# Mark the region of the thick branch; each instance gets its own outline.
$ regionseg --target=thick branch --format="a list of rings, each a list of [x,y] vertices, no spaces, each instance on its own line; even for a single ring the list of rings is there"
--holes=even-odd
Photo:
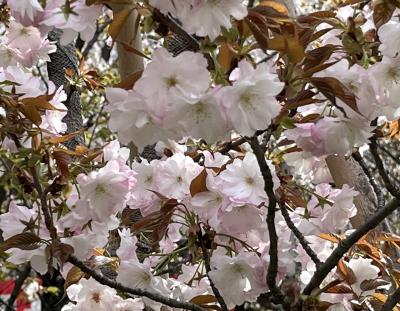
[[[29,275],[31,270],[31,267],[29,263],[28,263],[24,265],[23,269],[19,272],[18,277],[15,282],[13,290],[8,300],[6,308],[6,311],[11,311],[15,309],[11,306],[13,306],[16,299],[26,279]]]
[[[272,175],[265,158],[265,153],[259,144],[256,135],[251,140],[251,146],[256,157],[264,180],[264,188],[268,198],[268,204],[267,221],[270,243],[269,254],[270,260],[267,272],[267,284],[271,292],[275,299],[273,300],[283,303],[284,301],[284,296],[277,286],[276,281],[278,270],[278,238],[275,226],[275,209],[277,204],[277,200],[273,188],[273,180]]]
[[[142,44],[140,30],[139,26],[135,35],[136,21],[139,16],[136,10],[133,10],[126,20],[119,33],[117,38],[117,45],[118,57],[119,69],[121,80],[133,73],[138,71],[143,70],[144,66],[143,62],[142,57],[134,54],[126,50],[122,44],[118,42],[123,42],[130,45],[135,49],[142,52]],[[114,15],[124,10],[133,9],[132,4],[118,4],[116,3],[111,5]]]
[[[349,236],[345,239],[341,241],[324,263],[319,266],[313,276],[309,283],[305,288],[303,292],[304,295],[310,295],[314,289],[318,287],[329,273],[334,268],[345,253],[361,238],[371,230],[378,226],[386,217],[399,207],[400,203],[400,200],[395,198],[391,201],[384,207],[378,210],[375,214],[371,216],[355,231]]]
[[[84,272],[88,274],[94,279],[100,283],[115,289],[119,291],[127,293],[138,296],[145,297],[173,308],[179,308],[187,310],[200,311],[206,311],[198,305],[192,303],[184,302],[169,298],[156,293],[152,292],[139,288],[130,288],[123,285],[115,281],[109,279],[101,275],[88,267],[81,261],[73,256],[68,257],[68,262],[69,262]]]
[[[366,219],[374,212],[376,199],[372,188],[366,175],[358,163],[351,157],[346,159],[344,156],[339,156],[331,155],[326,158],[327,165],[335,183],[335,187],[341,188],[345,183],[360,193],[353,199],[357,210],[357,215],[351,218],[351,223],[354,228],[362,226]]]
[[[395,292],[394,292],[390,295],[385,303],[382,307],[381,311],[391,311],[395,309],[396,304],[400,302],[400,287],[398,288],[397,288]]]

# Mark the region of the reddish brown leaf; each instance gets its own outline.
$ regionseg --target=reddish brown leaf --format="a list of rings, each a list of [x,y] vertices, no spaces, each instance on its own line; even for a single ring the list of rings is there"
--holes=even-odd
[[[342,82],[335,78],[331,77],[313,77],[309,79],[310,83],[314,86],[329,100],[336,106],[336,98],[338,98],[342,101],[352,109],[357,112],[359,112],[357,107],[356,98],[354,94],[344,86]]]
[[[80,279],[84,276],[85,273],[80,270],[79,268],[74,266],[69,270],[65,279],[64,285],[64,289],[66,289],[71,285],[78,283]]]
[[[337,267],[337,271],[343,278],[345,280],[347,284],[351,285],[355,283],[356,281],[356,277],[352,269],[341,259],[338,263]]]
[[[115,13],[114,14],[113,20],[110,25],[108,31],[113,40],[116,41],[117,38],[121,30],[129,16],[133,12],[134,8],[128,8]]]
[[[36,249],[40,246],[41,238],[34,234],[30,232],[22,232],[24,233],[17,234],[5,240],[0,246],[0,252],[3,252],[8,250],[12,248],[16,248],[24,250],[31,250]]]
[[[320,236],[319,237],[323,239],[331,242],[334,243],[338,244],[341,240],[342,239],[340,239],[335,235],[328,233],[330,234],[322,233],[318,235]]]
[[[206,169],[203,169],[203,170],[198,176],[193,179],[190,185],[190,192],[192,197],[193,197],[198,193],[209,191],[208,190],[206,185],[207,173]]]
[[[52,154],[53,157],[57,165],[59,172],[64,179],[68,179],[70,175],[69,169],[69,165],[71,162],[71,158],[67,153],[60,151],[54,151]]]
[[[396,8],[393,4],[386,0],[379,0],[374,2],[373,11],[373,19],[377,29],[381,27],[382,25],[387,23],[391,18]]]
[[[70,140],[81,133],[82,132],[81,130],[79,131],[74,132],[61,136],[57,136],[48,138],[48,142],[52,144],[57,144],[69,141]]]
[[[115,41],[119,43],[123,46],[123,47],[125,50],[138,56],[140,56],[149,60],[151,60],[152,59],[140,51],[136,49],[129,44],[125,42],[117,40]]]
[[[142,76],[143,70],[140,70],[128,75],[126,78],[117,84],[113,86],[115,87],[122,88],[126,90],[128,90],[132,89],[135,84],[140,78]]]

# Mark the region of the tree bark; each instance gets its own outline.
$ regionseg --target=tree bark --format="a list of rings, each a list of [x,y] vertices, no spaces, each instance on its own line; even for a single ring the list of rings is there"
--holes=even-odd
[[[372,187],[369,182],[368,178],[358,163],[351,157],[347,158],[343,156],[336,156],[332,155],[327,157],[326,162],[334,181],[336,187],[340,188],[346,183],[360,193],[355,197],[354,202],[357,209],[357,215],[351,218],[351,223],[354,228],[359,228],[372,213],[375,209],[376,198]]]
[[[126,20],[119,33],[117,38],[117,46],[119,69],[121,79],[123,79],[131,74],[144,68],[144,63],[142,57],[139,56],[127,51],[122,44],[118,42],[119,41],[126,43],[130,45],[138,51],[142,51],[142,44],[140,32],[140,27],[138,27],[135,35],[136,22],[138,17],[138,13],[134,9]],[[132,4],[112,4],[112,9],[115,14],[124,10],[132,8]]]

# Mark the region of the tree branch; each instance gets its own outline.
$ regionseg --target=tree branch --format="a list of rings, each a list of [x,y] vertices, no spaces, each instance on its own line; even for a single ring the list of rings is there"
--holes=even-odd
[[[370,151],[374,159],[377,168],[386,188],[392,196],[400,200],[400,189],[393,185],[386,171],[383,163],[380,157],[377,148],[376,138],[371,141],[370,147]]]
[[[6,311],[11,311],[15,309],[11,306],[13,306],[16,299],[26,279],[29,275],[31,270],[31,267],[29,263],[26,263],[21,271],[19,271],[18,276],[18,277],[15,282],[13,290],[8,300],[6,307]]]
[[[201,228],[199,227],[197,235],[202,251],[202,253],[206,270],[208,281],[209,279],[210,286],[220,306],[223,311],[228,311],[228,308],[222,296],[210,277],[209,274],[211,271],[210,260],[208,251],[206,246],[205,245],[201,231]]]
[[[399,287],[390,295],[384,304],[381,309],[381,311],[393,311],[398,302],[400,302],[400,287]]]
[[[382,192],[374,177],[368,168],[364,160],[360,154],[359,152],[356,152],[352,154],[353,158],[357,161],[367,177],[375,193],[377,200],[377,207],[378,209],[384,207],[385,203],[385,200]]]
[[[69,262],[80,269],[83,272],[87,273],[94,279],[100,283],[115,289],[119,291],[128,293],[134,295],[148,298],[155,301],[174,308],[179,308],[187,310],[196,311],[206,311],[198,305],[191,303],[187,302],[183,302],[163,296],[159,294],[152,292],[139,288],[130,288],[123,285],[115,281],[109,279],[94,271],[88,267],[80,260],[73,256],[69,256],[68,261]]]
[[[342,240],[325,262],[318,267],[312,278],[305,288],[303,292],[304,295],[309,295],[312,293],[313,289],[318,287],[322,282],[328,274],[337,264],[344,254],[361,238],[371,230],[378,226],[386,217],[399,207],[400,203],[399,199],[396,198],[391,201],[383,208],[378,210],[375,214],[371,216],[356,230],[349,236],[346,239]]]
[[[291,230],[299,241],[301,245],[307,254],[313,261],[316,265],[317,267],[322,264],[318,257],[315,253],[310,247],[308,242],[303,235],[297,228],[292,221],[286,207],[285,208],[284,204],[279,204],[280,206],[281,212],[286,222],[286,223]]]
[[[251,146],[256,157],[264,180],[264,189],[268,197],[268,202],[267,223],[270,241],[270,246],[269,251],[270,261],[267,272],[267,284],[274,298],[274,301],[284,304],[285,300],[283,294],[277,286],[276,281],[278,270],[278,238],[275,226],[275,209],[277,204],[277,200],[273,188],[273,182],[272,175],[265,158],[265,153],[259,144],[257,139],[257,135],[251,138]]]

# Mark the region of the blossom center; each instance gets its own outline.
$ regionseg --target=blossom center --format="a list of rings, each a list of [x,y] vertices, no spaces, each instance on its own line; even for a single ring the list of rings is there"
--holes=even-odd
[[[247,91],[248,92],[244,92],[240,97],[240,99],[242,106],[250,110],[254,110],[254,107],[253,102],[254,96],[251,92]]]
[[[205,104],[201,102],[195,104],[192,109],[193,117],[194,121],[198,124],[205,120],[205,119],[209,117],[210,114],[208,113],[207,108]]]
[[[387,74],[390,80],[392,80],[394,84],[399,84],[400,82],[400,73],[396,68],[390,67],[387,73]]]
[[[254,178],[249,176],[245,178],[245,182],[249,185],[253,185],[254,183]]]
[[[166,78],[165,77],[165,82],[168,89],[169,89],[176,86],[178,83],[178,81],[175,76],[171,76]]]
[[[99,303],[101,300],[101,296],[99,292],[94,292],[91,297],[91,298],[95,303]]]
[[[95,192],[100,194],[101,193],[106,193],[106,189],[105,189],[104,185],[100,184],[98,184],[95,189]]]

